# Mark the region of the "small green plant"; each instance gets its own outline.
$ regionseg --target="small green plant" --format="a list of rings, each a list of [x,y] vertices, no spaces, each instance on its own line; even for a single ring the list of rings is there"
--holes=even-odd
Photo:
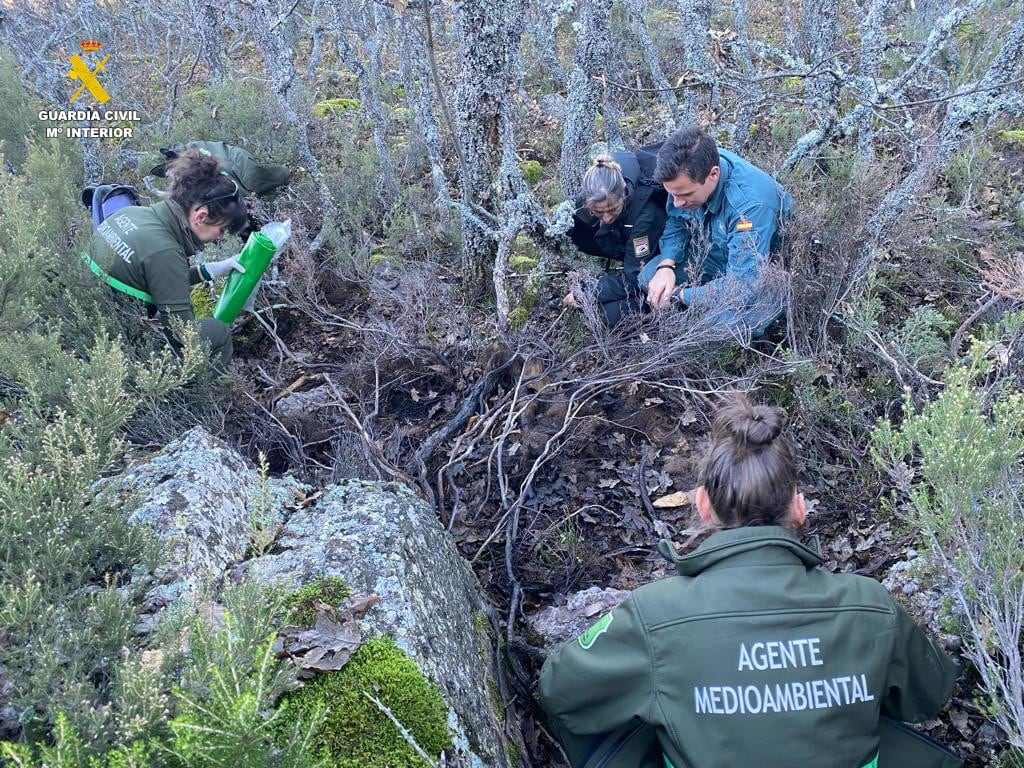
[[[922,305],[914,308],[899,328],[891,331],[887,335],[887,339],[900,350],[911,365],[926,373],[936,372],[944,362],[948,353],[947,337],[952,328],[953,324],[933,307]]]
[[[366,694],[374,696],[407,731],[418,746],[435,758],[452,744],[447,724],[447,708],[439,689],[423,676],[413,661],[406,656],[390,638],[374,638],[363,644],[341,671],[318,676],[282,700],[280,711],[283,715],[305,720],[327,707],[327,714],[312,740],[315,750],[336,768],[423,768],[425,763],[391,720]]]
[[[194,315],[197,320],[212,316],[216,305],[216,300],[208,287],[203,283],[199,283],[192,287],[190,294],[190,298]]]
[[[249,552],[252,557],[260,557],[268,553],[273,547],[282,526],[282,521],[276,511],[269,481],[269,465],[265,452],[261,451],[258,454],[258,469],[257,492],[249,507]]]
[[[301,626],[310,626],[314,623],[316,604],[321,602],[336,607],[347,597],[351,594],[351,589],[343,579],[333,576],[320,576],[287,596],[284,603],[284,609],[287,616],[287,622]]]
[[[32,107],[32,100],[22,84],[22,79],[14,56],[5,48],[0,50],[0,104],[4,104],[4,118],[0,131],[0,154],[17,168],[21,166],[27,154],[26,138],[34,136],[42,124],[37,120]]]
[[[360,108],[360,103],[357,99],[346,97],[323,100],[318,102],[313,107],[313,111],[316,116],[321,117],[341,112],[357,112]]]

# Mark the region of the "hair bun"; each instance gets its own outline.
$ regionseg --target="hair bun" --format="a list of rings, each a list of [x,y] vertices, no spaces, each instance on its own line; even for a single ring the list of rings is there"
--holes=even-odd
[[[753,405],[743,396],[734,400],[717,414],[714,423],[714,433],[721,437],[731,436],[748,446],[762,446],[770,444],[782,433],[785,419],[784,414],[780,409],[763,405]]]

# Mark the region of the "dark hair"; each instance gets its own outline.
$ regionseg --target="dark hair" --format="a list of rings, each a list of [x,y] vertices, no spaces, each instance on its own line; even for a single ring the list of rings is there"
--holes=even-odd
[[[600,154],[594,159],[593,163],[584,174],[582,181],[582,194],[584,205],[588,207],[596,203],[608,200],[617,203],[624,200],[626,193],[626,185],[621,171],[621,167],[610,154]]]
[[[220,164],[214,157],[200,153],[197,149],[191,148],[167,163],[167,170],[171,180],[167,195],[181,207],[187,216],[196,208],[207,206],[208,220],[213,225],[227,224],[230,232],[236,233],[244,227],[248,220],[247,208],[241,198],[242,193],[234,180],[223,172]]]
[[[661,183],[673,180],[684,173],[696,183],[703,184],[713,167],[719,165],[719,156],[716,144],[712,138],[697,126],[689,126],[678,131],[665,141],[658,153],[654,177],[654,181]]]
[[[713,423],[713,443],[700,471],[700,484],[705,486],[716,515],[724,528],[781,524],[785,522],[796,487],[795,452],[791,440],[782,433],[786,414],[780,409],[762,405],[752,405],[745,396],[737,396],[716,413]]]

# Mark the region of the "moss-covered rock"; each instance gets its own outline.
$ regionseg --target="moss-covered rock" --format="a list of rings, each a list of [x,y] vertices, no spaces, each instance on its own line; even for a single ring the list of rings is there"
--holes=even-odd
[[[328,713],[314,740],[317,749],[336,768],[421,768],[427,764],[405,740],[395,725],[363,692],[375,696],[409,732],[418,745],[431,756],[436,757],[453,743],[447,725],[447,707],[439,689],[424,677],[413,661],[406,656],[390,638],[374,638],[361,646],[342,670],[317,677],[283,700],[280,707],[285,718],[310,716],[321,707],[327,707]]]

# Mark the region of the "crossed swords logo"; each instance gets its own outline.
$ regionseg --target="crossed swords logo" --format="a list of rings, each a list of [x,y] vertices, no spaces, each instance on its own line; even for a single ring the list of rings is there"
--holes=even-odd
[[[70,102],[72,103],[82,94],[83,90],[88,89],[91,95],[101,104],[106,103],[110,97],[96,78],[96,74],[106,70],[104,65],[110,57],[109,53],[91,70],[78,54],[73,54],[70,58],[72,68],[68,73],[69,78],[73,80],[80,80],[81,84],[71,97]]]

